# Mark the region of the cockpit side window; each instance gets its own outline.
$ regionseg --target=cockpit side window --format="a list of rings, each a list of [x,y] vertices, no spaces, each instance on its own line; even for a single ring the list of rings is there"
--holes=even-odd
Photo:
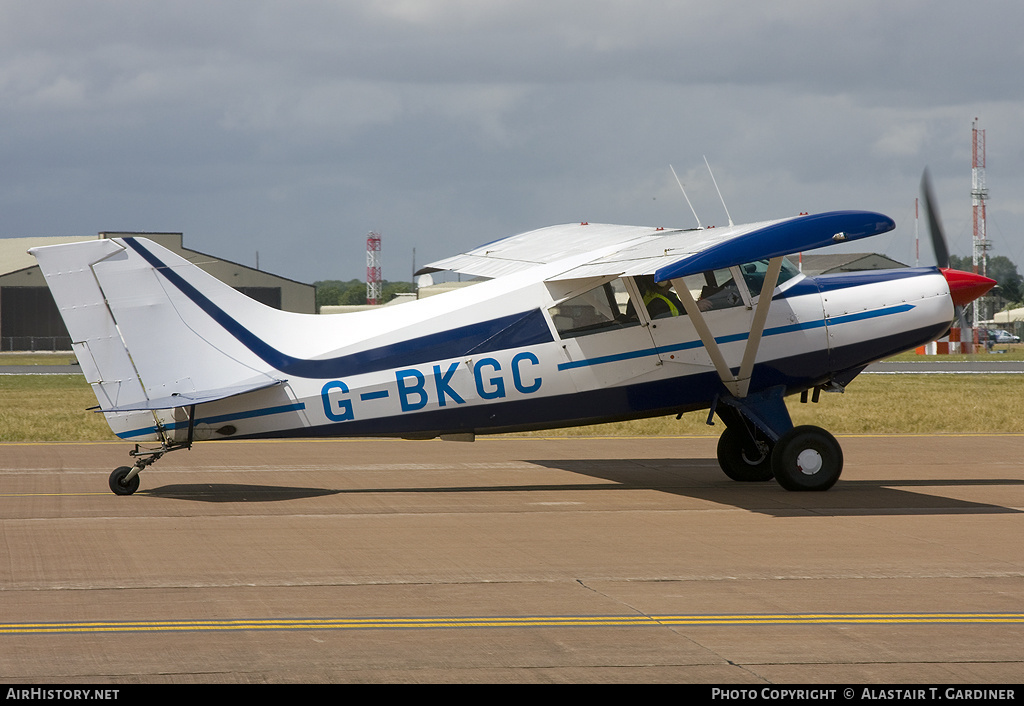
[[[643,300],[649,319],[653,320],[662,318],[686,315],[682,304],[677,295],[671,282],[667,281],[656,283],[654,275],[641,275],[634,278],[636,286]]]
[[[744,305],[744,300],[735,282],[732,271],[728,269],[719,269],[685,277],[681,280],[701,311],[708,311]],[[680,280],[673,280],[673,292],[679,284]]]
[[[744,264],[736,268],[709,271],[666,282],[655,282],[654,275],[638,275],[633,278],[635,289],[626,286],[622,278],[601,284],[582,293],[564,300],[548,309],[560,338],[570,338],[640,324],[637,307],[642,306],[648,320],[687,315],[675,288],[683,283],[702,312],[745,305],[754,297],[759,296],[768,266],[768,259]],[[780,284],[798,275],[798,269],[784,258],[779,280]],[[749,294],[740,291],[734,275],[738,268]]]
[[[560,336],[564,338],[579,336],[631,325],[635,325],[639,322],[625,286],[620,278],[593,288],[583,293],[563,301],[549,309],[549,313]]]

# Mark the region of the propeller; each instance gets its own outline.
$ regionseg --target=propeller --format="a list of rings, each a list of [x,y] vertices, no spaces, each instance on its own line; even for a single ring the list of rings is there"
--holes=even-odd
[[[923,174],[921,182],[921,189],[923,193],[926,212],[928,217],[928,225],[934,253],[939,269],[948,269],[951,265],[947,243],[931,185],[930,171],[926,168]]]
[[[939,268],[949,285],[951,298],[954,304],[955,315],[961,330],[969,329],[964,310],[965,306],[987,292],[997,283],[993,280],[977,274],[951,269],[949,250],[931,183],[930,173],[926,167],[921,183],[933,251]]]

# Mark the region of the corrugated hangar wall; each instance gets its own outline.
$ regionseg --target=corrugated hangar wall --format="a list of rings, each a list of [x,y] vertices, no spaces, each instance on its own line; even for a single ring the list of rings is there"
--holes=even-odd
[[[26,253],[29,247],[102,238],[133,236],[147,237],[197,265],[210,274],[250,297],[275,308],[298,313],[315,314],[315,287],[183,247],[183,235],[179,233],[148,233],[104,232],[96,236],[73,238],[43,238],[5,239],[0,250],[0,351],[70,350],[70,340],[56,306],[34,259]]]

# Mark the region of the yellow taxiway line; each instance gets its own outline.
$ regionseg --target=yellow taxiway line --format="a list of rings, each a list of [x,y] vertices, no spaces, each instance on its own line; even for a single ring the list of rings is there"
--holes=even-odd
[[[1011,624],[1024,622],[1024,613],[907,613],[885,614],[870,613],[864,614],[680,615],[622,616],[423,617],[310,619],[214,620],[101,621],[46,623],[0,623],[0,634],[13,635],[68,633],[193,631],[341,630],[444,629],[489,628],[706,626],[811,625],[850,624],[884,625],[899,624]]]

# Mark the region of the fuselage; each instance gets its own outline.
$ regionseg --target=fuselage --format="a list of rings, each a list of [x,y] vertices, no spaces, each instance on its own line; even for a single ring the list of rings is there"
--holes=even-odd
[[[723,385],[690,317],[678,309],[654,315],[635,278],[596,278],[547,282],[535,272],[489,280],[451,293],[373,312],[297,319],[291,339],[274,342],[267,373],[285,382],[270,388],[197,406],[192,431],[196,440],[302,436],[390,436],[412,438],[484,434],[578,425],[707,409]],[[836,380],[846,385],[868,363],[941,337],[955,314],[947,281],[935,267],[807,277],[792,270],[775,290],[751,377],[750,393],[782,385],[788,395]],[[722,306],[714,305],[703,314],[730,369],[739,369],[758,296],[757,287],[740,285]],[[113,430],[124,439],[141,441],[185,438],[189,424],[183,409],[107,414]],[[719,282],[728,285],[756,276],[756,268],[719,271]],[[267,338],[246,321],[235,321],[253,339]],[[693,282],[672,281],[699,296]]]

